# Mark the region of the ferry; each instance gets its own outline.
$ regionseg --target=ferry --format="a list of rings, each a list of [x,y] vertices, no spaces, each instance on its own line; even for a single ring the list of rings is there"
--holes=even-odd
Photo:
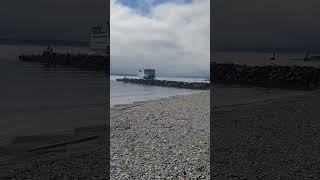
[[[138,71],[138,75],[140,78],[147,79],[155,79],[155,69],[141,69],[139,70]]]
[[[109,27],[109,23],[108,21],[105,25],[101,26],[96,26],[91,28],[91,34],[90,49],[94,52],[98,54],[103,54],[110,55],[110,39],[109,35],[110,35]]]

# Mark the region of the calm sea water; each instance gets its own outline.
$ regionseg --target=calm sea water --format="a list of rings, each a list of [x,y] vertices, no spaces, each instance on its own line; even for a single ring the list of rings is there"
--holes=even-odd
[[[111,106],[123,104],[133,103],[134,102],[150,100],[154,100],[162,98],[166,98],[179,95],[184,95],[198,92],[202,92],[198,90],[193,90],[173,88],[158,87],[154,86],[149,86],[134,84],[119,82],[115,79],[120,79],[125,76],[110,76],[110,85],[111,89],[110,94],[110,102]],[[157,79],[162,80],[183,81],[188,82],[201,81],[206,80],[202,78],[184,78],[162,77],[157,77]],[[134,76],[128,77],[129,78],[139,78]]]
[[[0,81],[1,85],[0,92],[0,144],[7,143],[10,138],[17,136],[23,136],[39,134],[47,134],[70,130],[82,126],[87,126],[106,123],[107,118],[105,109],[107,86],[106,82],[107,78],[104,73],[98,72],[86,71],[70,68],[61,67],[57,68],[49,67],[36,63],[19,63],[17,57],[19,54],[40,53],[47,47],[35,46],[14,46],[0,45]],[[163,98],[199,92],[200,91],[183,89],[156,87],[124,83],[115,81],[115,79],[124,77],[118,76],[111,76],[110,97],[111,106],[136,102]],[[320,62],[308,62],[287,60],[291,58],[303,57],[303,54],[295,53],[280,54],[280,60],[273,62],[266,60],[270,57],[270,53],[235,53],[229,52],[227,53],[216,53],[214,60],[220,62],[234,62],[246,64],[268,64],[273,63],[289,65],[306,65],[319,66]],[[260,100],[271,96],[287,94],[281,91],[257,90],[250,89],[217,87],[215,90],[217,97],[215,102],[217,106],[229,105],[229,102],[237,103],[240,98],[244,104],[253,97]],[[64,52],[68,51],[75,52],[87,52],[88,48],[66,47],[54,47],[55,51]],[[179,78],[157,77],[161,79],[183,81],[201,81],[205,79],[185,78]],[[230,94],[229,101],[222,98],[225,94]]]
[[[7,144],[13,137],[20,136],[27,136],[41,134],[52,134],[71,130],[78,127],[87,126],[106,123],[106,95],[108,86],[106,82],[107,78],[104,73],[100,72],[87,71],[63,67],[50,67],[37,63],[23,63],[18,61],[18,55],[25,54],[41,53],[46,47],[40,46],[24,46],[0,45],[0,81],[1,85],[0,92],[0,144]],[[139,101],[151,100],[198,92],[190,90],[171,88],[164,88],[122,83],[114,81],[117,78],[123,78],[119,76],[111,76],[110,99],[111,106],[131,103]],[[54,47],[54,50],[60,52],[70,52],[81,53],[90,51],[86,48],[80,47]],[[187,81],[200,81],[204,79],[184,78],[158,78],[161,79]]]
[[[42,134],[48,134],[71,130],[77,127],[94,125],[106,123],[106,81],[107,80],[104,73],[88,71],[80,71],[76,69],[63,67],[59,68],[47,67],[37,63],[24,63],[18,62],[17,57],[20,53],[37,53],[42,51],[46,47],[34,46],[6,46],[2,45],[0,48],[0,82],[1,86],[0,91],[0,144],[7,143],[12,137]],[[86,48],[75,48],[59,47],[57,48],[81,52],[86,51]]]
[[[293,60],[291,59],[300,58],[304,58],[305,56],[304,52],[291,53],[281,52],[277,53],[277,60],[273,61],[268,60],[272,57],[272,52],[267,53],[263,52],[215,52],[213,55],[212,60],[216,62],[230,62],[242,64],[253,65],[267,65],[274,64],[281,65],[285,65],[312,66],[316,66],[316,67],[320,66],[320,61],[303,61]],[[319,56],[319,54],[309,54],[312,56]]]

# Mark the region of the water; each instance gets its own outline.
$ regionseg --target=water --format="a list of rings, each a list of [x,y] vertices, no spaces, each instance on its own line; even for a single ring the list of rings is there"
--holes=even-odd
[[[307,61],[291,60],[293,59],[300,58],[304,58],[306,54],[299,52],[294,52],[290,53],[284,52],[279,52],[277,55],[278,60],[272,61],[268,59],[272,57],[272,52],[268,53],[262,52],[215,52],[213,55],[212,60],[216,62],[232,62],[241,64],[254,65],[286,65],[293,66],[291,65],[304,66],[312,66],[319,67],[320,65],[320,61]],[[311,56],[317,56],[320,54],[311,54]]]
[[[37,46],[12,46],[0,45],[0,81],[1,85],[0,92],[0,144],[8,143],[11,138],[17,136],[21,136],[56,133],[73,129],[77,127],[103,124],[107,121],[105,105],[107,88],[105,73],[80,70],[72,68],[61,67],[57,68],[47,67],[37,63],[18,63],[17,56],[22,53],[28,54],[33,53],[40,53],[47,47]],[[197,90],[193,90],[148,86],[118,82],[114,80],[118,78],[123,78],[123,76],[111,76],[110,79],[110,100],[111,106],[149,100],[153,100],[163,98],[200,92]],[[302,93],[295,91],[290,93],[280,90],[269,90],[258,88],[247,88],[235,87],[231,88],[225,87],[215,87],[216,101],[213,103],[217,106],[226,106],[232,104],[263,100],[293,94],[297,94]],[[227,53],[215,53],[214,60],[220,62],[232,62],[255,65],[271,64],[294,65],[304,65],[319,66],[320,62],[308,62],[287,60],[291,58],[304,57],[302,53],[292,53],[280,54],[280,60],[272,62],[268,60],[272,53],[265,53],[245,52],[241,53],[235,52],[229,52]],[[54,47],[55,51],[64,52],[68,51],[75,52],[87,52],[88,48],[78,47]],[[163,77],[157,77],[160,79],[191,82],[194,81],[204,81],[204,79]]]
[[[17,55],[24,54],[29,54],[40,53],[47,47],[37,46],[0,45],[0,81],[1,85],[0,92],[0,145],[8,143],[16,136],[26,136],[44,134],[53,134],[68,131],[78,127],[105,124],[107,120],[106,101],[107,89],[106,78],[105,73],[81,70],[73,68],[59,67],[55,68],[36,63],[18,62]],[[149,100],[153,100],[162,98],[199,92],[192,90],[147,86],[132,84],[126,84],[122,82],[116,82],[115,78],[124,78],[120,76],[111,76],[111,88],[110,100],[111,106]],[[90,50],[83,47],[53,47],[55,51],[62,52],[85,53]],[[195,78],[174,78],[158,77],[161,79],[192,82]],[[198,81],[203,81],[204,79],[195,79]]]
[[[121,82],[116,81],[116,79],[120,79],[125,76],[111,76],[110,79],[110,85],[111,89],[110,94],[110,102],[111,106],[123,104],[127,104],[142,101],[153,100],[175,96],[181,95],[185,95],[193,93],[202,92],[198,90],[179,89],[177,88],[171,88],[152,86],[141,85]],[[182,81],[186,82],[203,81],[206,79],[200,78],[185,78],[163,77],[159,77],[156,79],[163,80]],[[137,78],[139,77],[133,76],[126,76],[128,78]]]
[[[46,47],[36,46],[10,46],[0,45],[0,82],[1,86],[0,91],[0,144],[8,143],[11,138],[18,136],[25,136],[41,134],[49,134],[72,130],[77,127],[105,124],[107,119],[105,106],[106,102],[106,89],[107,91],[106,77],[104,73],[79,70],[72,68],[58,67],[60,68],[49,67],[36,63],[22,63],[17,61],[17,56],[21,53],[39,53]],[[77,48],[57,47],[54,49],[68,49],[74,52],[85,52],[87,48]]]

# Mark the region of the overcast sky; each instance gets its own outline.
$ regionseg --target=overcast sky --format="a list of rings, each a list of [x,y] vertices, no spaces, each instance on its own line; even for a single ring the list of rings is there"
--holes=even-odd
[[[310,48],[320,51],[320,22],[317,17],[320,17],[320,0],[265,0],[214,0],[214,7],[213,32],[215,49],[246,49],[291,48]]]
[[[24,0],[26,1],[18,0],[1,0],[0,3],[0,38],[10,38],[32,40],[73,40],[88,41],[90,37],[90,27],[106,22],[106,17],[108,13],[106,11],[105,4],[107,4],[107,0]]]
[[[132,73],[136,74],[138,68],[147,67],[155,68],[159,76],[187,76],[191,77],[198,76],[205,76],[209,75],[210,45],[210,0],[176,0],[160,0],[138,0],[134,2],[127,0],[120,0],[122,1],[111,0],[111,12],[110,16],[111,24],[111,73]]]
[[[240,0],[215,0],[210,3],[215,5],[215,15],[212,19],[215,25],[212,29],[216,49],[239,49],[254,48],[258,49],[269,48],[303,48],[308,47],[320,50],[319,40],[320,38],[320,22],[318,21],[319,13],[320,1],[316,0]],[[89,36],[90,27],[101,23],[104,19],[105,12],[104,5],[108,0],[1,0],[0,5],[0,38],[39,39],[88,40]],[[140,14],[148,14],[150,10],[150,6],[155,6],[160,5],[166,2],[174,1],[181,5],[192,0],[119,0],[122,4],[133,7],[141,10]],[[206,2],[209,0],[202,0]]]
[[[180,69],[184,69],[183,74],[194,72],[204,75],[208,70],[206,65],[209,40],[209,0],[119,0],[115,4],[115,0],[111,0],[111,50],[113,58],[112,65],[112,71],[118,71],[127,70],[133,72],[134,67],[146,65],[161,67],[160,72],[174,73],[177,65]],[[304,48],[320,51],[320,22],[318,18],[320,14],[320,1],[316,0],[231,0],[214,0],[214,15],[212,19],[212,35],[215,49],[226,50],[236,49],[241,50],[251,49]],[[90,27],[100,24],[105,21],[106,12],[104,5],[109,1],[103,0],[30,0],[26,1],[16,0],[0,0],[0,38],[68,40],[89,40],[90,34]]]
[[[137,69],[143,67],[152,67],[156,68],[159,75],[186,76],[204,76],[209,74],[209,59],[210,15],[209,0],[116,0],[110,0],[111,6],[111,66],[112,72],[121,73],[136,73]],[[1,0],[0,5],[0,38],[5,38],[31,40],[67,40],[88,41],[90,37],[90,27],[98,25],[105,22],[106,18],[105,4],[110,4],[105,0],[30,0],[26,1],[16,0]]]

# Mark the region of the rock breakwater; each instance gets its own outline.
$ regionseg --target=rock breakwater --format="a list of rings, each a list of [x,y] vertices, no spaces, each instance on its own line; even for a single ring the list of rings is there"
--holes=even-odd
[[[181,88],[188,89],[204,90],[208,90],[210,86],[210,83],[202,82],[190,82],[174,81],[160,80],[152,79],[154,80],[138,79],[128,78],[124,78],[122,79],[117,79],[117,81],[122,81],[122,82],[139,84],[148,85],[158,86],[167,87]]]
[[[315,67],[297,66],[282,66],[278,65],[256,66],[241,65],[230,63],[220,63],[212,62],[211,67],[212,79],[214,84],[225,84],[223,85],[231,84],[248,85],[264,87],[269,88],[283,88],[287,89],[308,90],[312,90],[318,88],[320,84],[320,69]]]
[[[108,67],[109,62],[109,57],[107,56],[99,55],[77,54],[72,54],[66,53],[68,54],[56,53],[42,53],[44,54],[34,55],[21,55],[19,56],[19,60],[25,62],[35,62],[44,63],[48,65],[60,65],[67,66],[84,69],[89,70],[106,70]]]

